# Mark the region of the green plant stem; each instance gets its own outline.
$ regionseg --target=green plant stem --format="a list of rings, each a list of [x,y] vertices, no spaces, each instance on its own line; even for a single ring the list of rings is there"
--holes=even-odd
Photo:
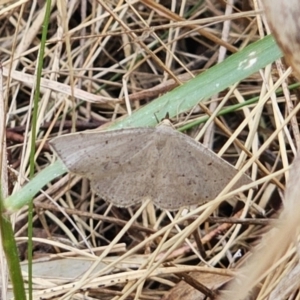
[[[3,213],[3,209],[1,209],[0,220],[1,234],[2,244],[5,255],[12,284],[13,288],[14,298],[20,300],[26,300],[26,297],[24,285],[19,259],[17,247],[15,242],[13,229],[10,221],[8,216]],[[3,199],[1,199],[0,206],[2,206]]]
[[[45,47],[47,38],[48,28],[51,10],[51,0],[47,0],[46,5],[45,14],[42,33],[39,56],[37,70],[36,88],[34,96],[34,101],[32,119],[32,129],[31,140],[30,163],[30,179],[34,178],[35,166],[35,154],[36,136],[36,132],[38,113],[38,109],[40,94],[40,88],[42,75]],[[32,267],[33,243],[32,239],[33,235],[33,202],[30,200],[28,210],[28,284],[29,300],[32,300]]]

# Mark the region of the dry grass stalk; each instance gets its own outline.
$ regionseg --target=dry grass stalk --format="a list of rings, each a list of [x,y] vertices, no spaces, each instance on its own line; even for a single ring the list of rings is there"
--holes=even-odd
[[[255,249],[253,254],[244,266],[239,270],[235,280],[228,287],[229,291],[224,293],[220,298],[224,300],[228,299],[245,299],[249,296],[256,299],[295,299],[299,286],[299,249],[298,240],[300,215],[299,206],[299,195],[300,191],[299,187],[300,167],[299,143],[297,144],[298,152],[290,170],[285,192],[285,197],[284,206],[277,220],[271,223],[271,230],[263,238],[259,246]],[[263,0],[266,16],[271,29],[284,54],[287,61],[293,68],[298,79],[300,79],[300,65],[298,54],[300,50],[299,36],[300,24],[298,18],[300,11],[300,3],[297,1]],[[299,140],[299,131],[296,116],[292,121],[296,141]]]

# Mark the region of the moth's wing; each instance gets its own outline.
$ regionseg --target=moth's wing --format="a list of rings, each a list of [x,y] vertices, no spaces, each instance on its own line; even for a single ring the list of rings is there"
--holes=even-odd
[[[127,207],[136,204],[149,197],[153,200],[153,195],[157,187],[155,180],[156,180],[156,167],[158,158],[158,154],[155,147],[153,136],[150,135],[145,144],[145,147],[135,151],[135,155],[117,170],[113,170],[110,172],[103,173],[98,177],[94,176],[91,181],[91,185],[94,191],[105,200],[110,202],[119,207]]]
[[[156,195],[153,195],[153,200],[159,207],[171,210],[176,210],[183,206],[198,204],[202,204],[210,200],[214,199],[238,172],[234,167],[211,151],[189,137],[166,127],[158,127],[160,139],[165,139],[166,143],[164,148],[162,148],[161,154],[156,167],[157,176],[156,181]],[[234,188],[253,182],[248,176],[243,175]]]
[[[131,160],[134,155],[139,152],[148,147],[149,137],[156,130],[153,128],[134,128],[132,129],[125,129],[101,132],[90,132],[76,133],[58,137],[51,140],[50,144],[63,162],[69,170],[74,173],[91,179],[95,176],[104,175],[120,168],[120,166]]]
[[[69,170],[74,173],[90,179],[92,189],[101,197],[105,200],[112,202],[115,206],[127,207],[142,201],[144,197],[149,196],[149,187],[152,184],[144,177],[145,173],[156,166],[151,162],[156,158],[149,151],[154,140],[155,128],[135,128],[133,129],[127,129],[103,132],[86,132],[67,135],[53,139],[50,144]]]

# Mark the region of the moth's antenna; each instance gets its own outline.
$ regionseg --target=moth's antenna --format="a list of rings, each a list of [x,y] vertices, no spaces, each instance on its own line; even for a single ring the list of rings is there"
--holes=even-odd
[[[160,120],[158,118],[156,114],[157,113],[154,113],[156,120],[158,124],[165,120],[170,120],[169,113],[168,111],[165,116],[165,117]]]

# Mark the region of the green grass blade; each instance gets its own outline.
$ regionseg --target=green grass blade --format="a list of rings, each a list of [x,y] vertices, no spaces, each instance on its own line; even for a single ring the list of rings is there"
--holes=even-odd
[[[130,127],[136,127],[153,126],[157,125],[156,115],[158,119],[163,119],[167,113],[172,117],[191,109],[200,102],[236,83],[246,78],[252,74],[258,71],[282,56],[281,52],[271,35],[250,45],[241,51],[231,56],[223,62],[213,67],[199,75],[193,79],[158,98],[129,116],[111,125],[109,129],[114,129]],[[67,171],[60,160],[48,167],[40,173],[22,189],[8,198],[4,203],[6,209],[10,211],[14,211],[29,203],[29,199],[39,192],[40,189],[56,177]]]
[[[168,112],[171,118],[191,109],[200,102],[207,99],[213,95],[244,79],[263,68],[282,56],[281,52],[272,36],[267,37],[250,45],[241,51],[232,55],[223,62],[211,68],[197,76],[193,79],[158,98],[137,111],[127,118],[113,124],[110,128],[115,129],[120,128],[146,126],[153,126],[157,125],[156,116],[160,120],[164,118]]]
[[[41,171],[20,190],[4,200],[4,206],[7,212],[10,213],[18,210],[29,203],[33,198],[43,187],[54,179],[63,174],[67,172],[67,170],[63,163],[59,160],[58,160]]]

